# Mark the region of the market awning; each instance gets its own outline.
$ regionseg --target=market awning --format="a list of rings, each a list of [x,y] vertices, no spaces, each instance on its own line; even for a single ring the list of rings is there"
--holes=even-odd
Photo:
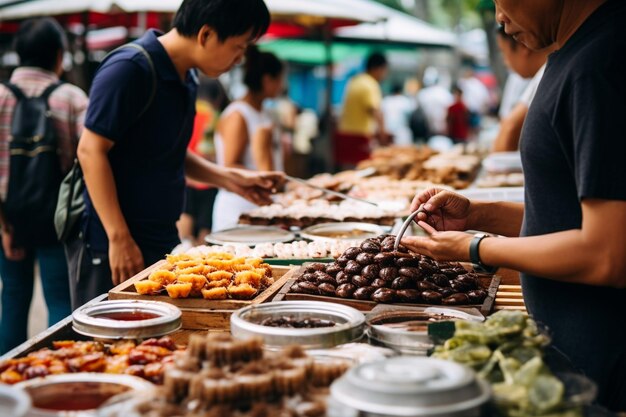
[[[100,13],[121,12],[131,13],[147,11],[173,13],[178,9],[183,0],[5,0],[0,3],[0,20],[14,20],[37,16],[46,16],[78,13],[91,11]],[[321,0],[265,0],[268,7],[274,18],[279,20],[288,19],[296,23],[308,26],[320,24],[324,24],[328,19],[343,20],[350,22],[374,22],[384,17],[371,10],[354,10],[343,1]]]
[[[362,23],[351,27],[339,28],[335,31],[335,36],[340,39],[346,39],[367,42],[396,43],[419,46],[442,47],[455,47],[457,43],[455,33],[440,29],[417,18],[382,5],[365,0],[341,0],[342,3],[356,10],[384,16],[383,20],[373,23]]]

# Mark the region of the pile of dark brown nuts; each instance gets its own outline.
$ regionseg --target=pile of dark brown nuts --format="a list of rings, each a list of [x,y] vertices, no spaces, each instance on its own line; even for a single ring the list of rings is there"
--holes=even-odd
[[[304,272],[291,287],[290,292],[362,300],[369,300],[380,303],[398,303],[459,305],[481,304],[487,296],[487,292],[481,289],[477,274],[467,271],[460,263],[438,262],[431,258],[410,252],[400,244],[398,251],[394,251],[395,235],[383,235],[376,238],[367,239],[358,247],[350,247],[334,262],[329,264],[313,263],[306,266]]]

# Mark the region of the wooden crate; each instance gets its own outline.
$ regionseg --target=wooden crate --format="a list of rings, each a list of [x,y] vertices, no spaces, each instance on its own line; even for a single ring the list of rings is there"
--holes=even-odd
[[[230,328],[230,315],[234,311],[252,304],[259,304],[269,301],[284,285],[299,268],[273,266],[272,269],[275,282],[252,300],[207,300],[200,298],[191,298],[173,299],[166,295],[140,295],[135,291],[134,283],[147,279],[152,271],[160,268],[168,262],[163,260],[147,268],[128,280],[109,291],[109,300],[138,300],[167,302],[180,308],[182,312],[182,328],[189,330],[226,330]]]
[[[495,304],[494,308],[496,311],[501,310],[516,310],[526,312],[526,309],[520,285],[501,285],[496,293]]]
[[[347,299],[338,297],[312,295],[299,293],[291,293],[290,289],[297,279],[303,273],[303,268],[293,271],[291,277],[284,285],[272,301],[306,300],[313,301],[322,301],[343,304],[364,312],[369,312],[380,303],[366,300]],[[487,297],[481,305],[461,305],[452,307],[458,307],[477,308],[485,316],[489,315],[493,309],[496,296],[501,279],[499,275],[479,275],[481,287],[488,292]],[[412,307],[429,307],[433,305],[427,304],[395,303],[393,305]]]

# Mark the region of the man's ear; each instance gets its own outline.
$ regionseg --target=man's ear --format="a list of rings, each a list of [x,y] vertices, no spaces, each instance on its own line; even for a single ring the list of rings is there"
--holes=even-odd
[[[204,46],[209,39],[213,36],[215,36],[213,29],[207,25],[203,25],[198,32],[197,36],[197,40],[200,44]]]

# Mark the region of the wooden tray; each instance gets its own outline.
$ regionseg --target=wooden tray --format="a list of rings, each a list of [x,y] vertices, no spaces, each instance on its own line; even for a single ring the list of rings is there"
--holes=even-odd
[[[277,266],[272,267],[275,282],[252,300],[207,300],[200,298],[173,299],[166,295],[140,295],[135,291],[134,283],[147,279],[152,271],[165,265],[167,261],[163,260],[147,268],[128,280],[109,291],[109,300],[124,300],[124,299],[167,302],[180,308],[182,312],[182,329],[202,329],[230,329],[230,315],[234,311],[252,304],[259,304],[269,301],[299,269]]]
[[[272,301],[304,300],[332,302],[350,306],[358,310],[366,312],[370,311],[379,304],[373,301],[365,300],[347,299],[338,297],[322,296],[289,292],[292,286],[303,272],[303,268],[293,271],[290,278],[279,291]],[[493,311],[494,303],[501,279],[499,275],[478,275],[481,285],[488,293],[487,297],[481,305],[459,305],[450,307],[477,308],[485,317]],[[391,305],[418,307],[430,307],[434,305],[430,304],[395,303]]]

